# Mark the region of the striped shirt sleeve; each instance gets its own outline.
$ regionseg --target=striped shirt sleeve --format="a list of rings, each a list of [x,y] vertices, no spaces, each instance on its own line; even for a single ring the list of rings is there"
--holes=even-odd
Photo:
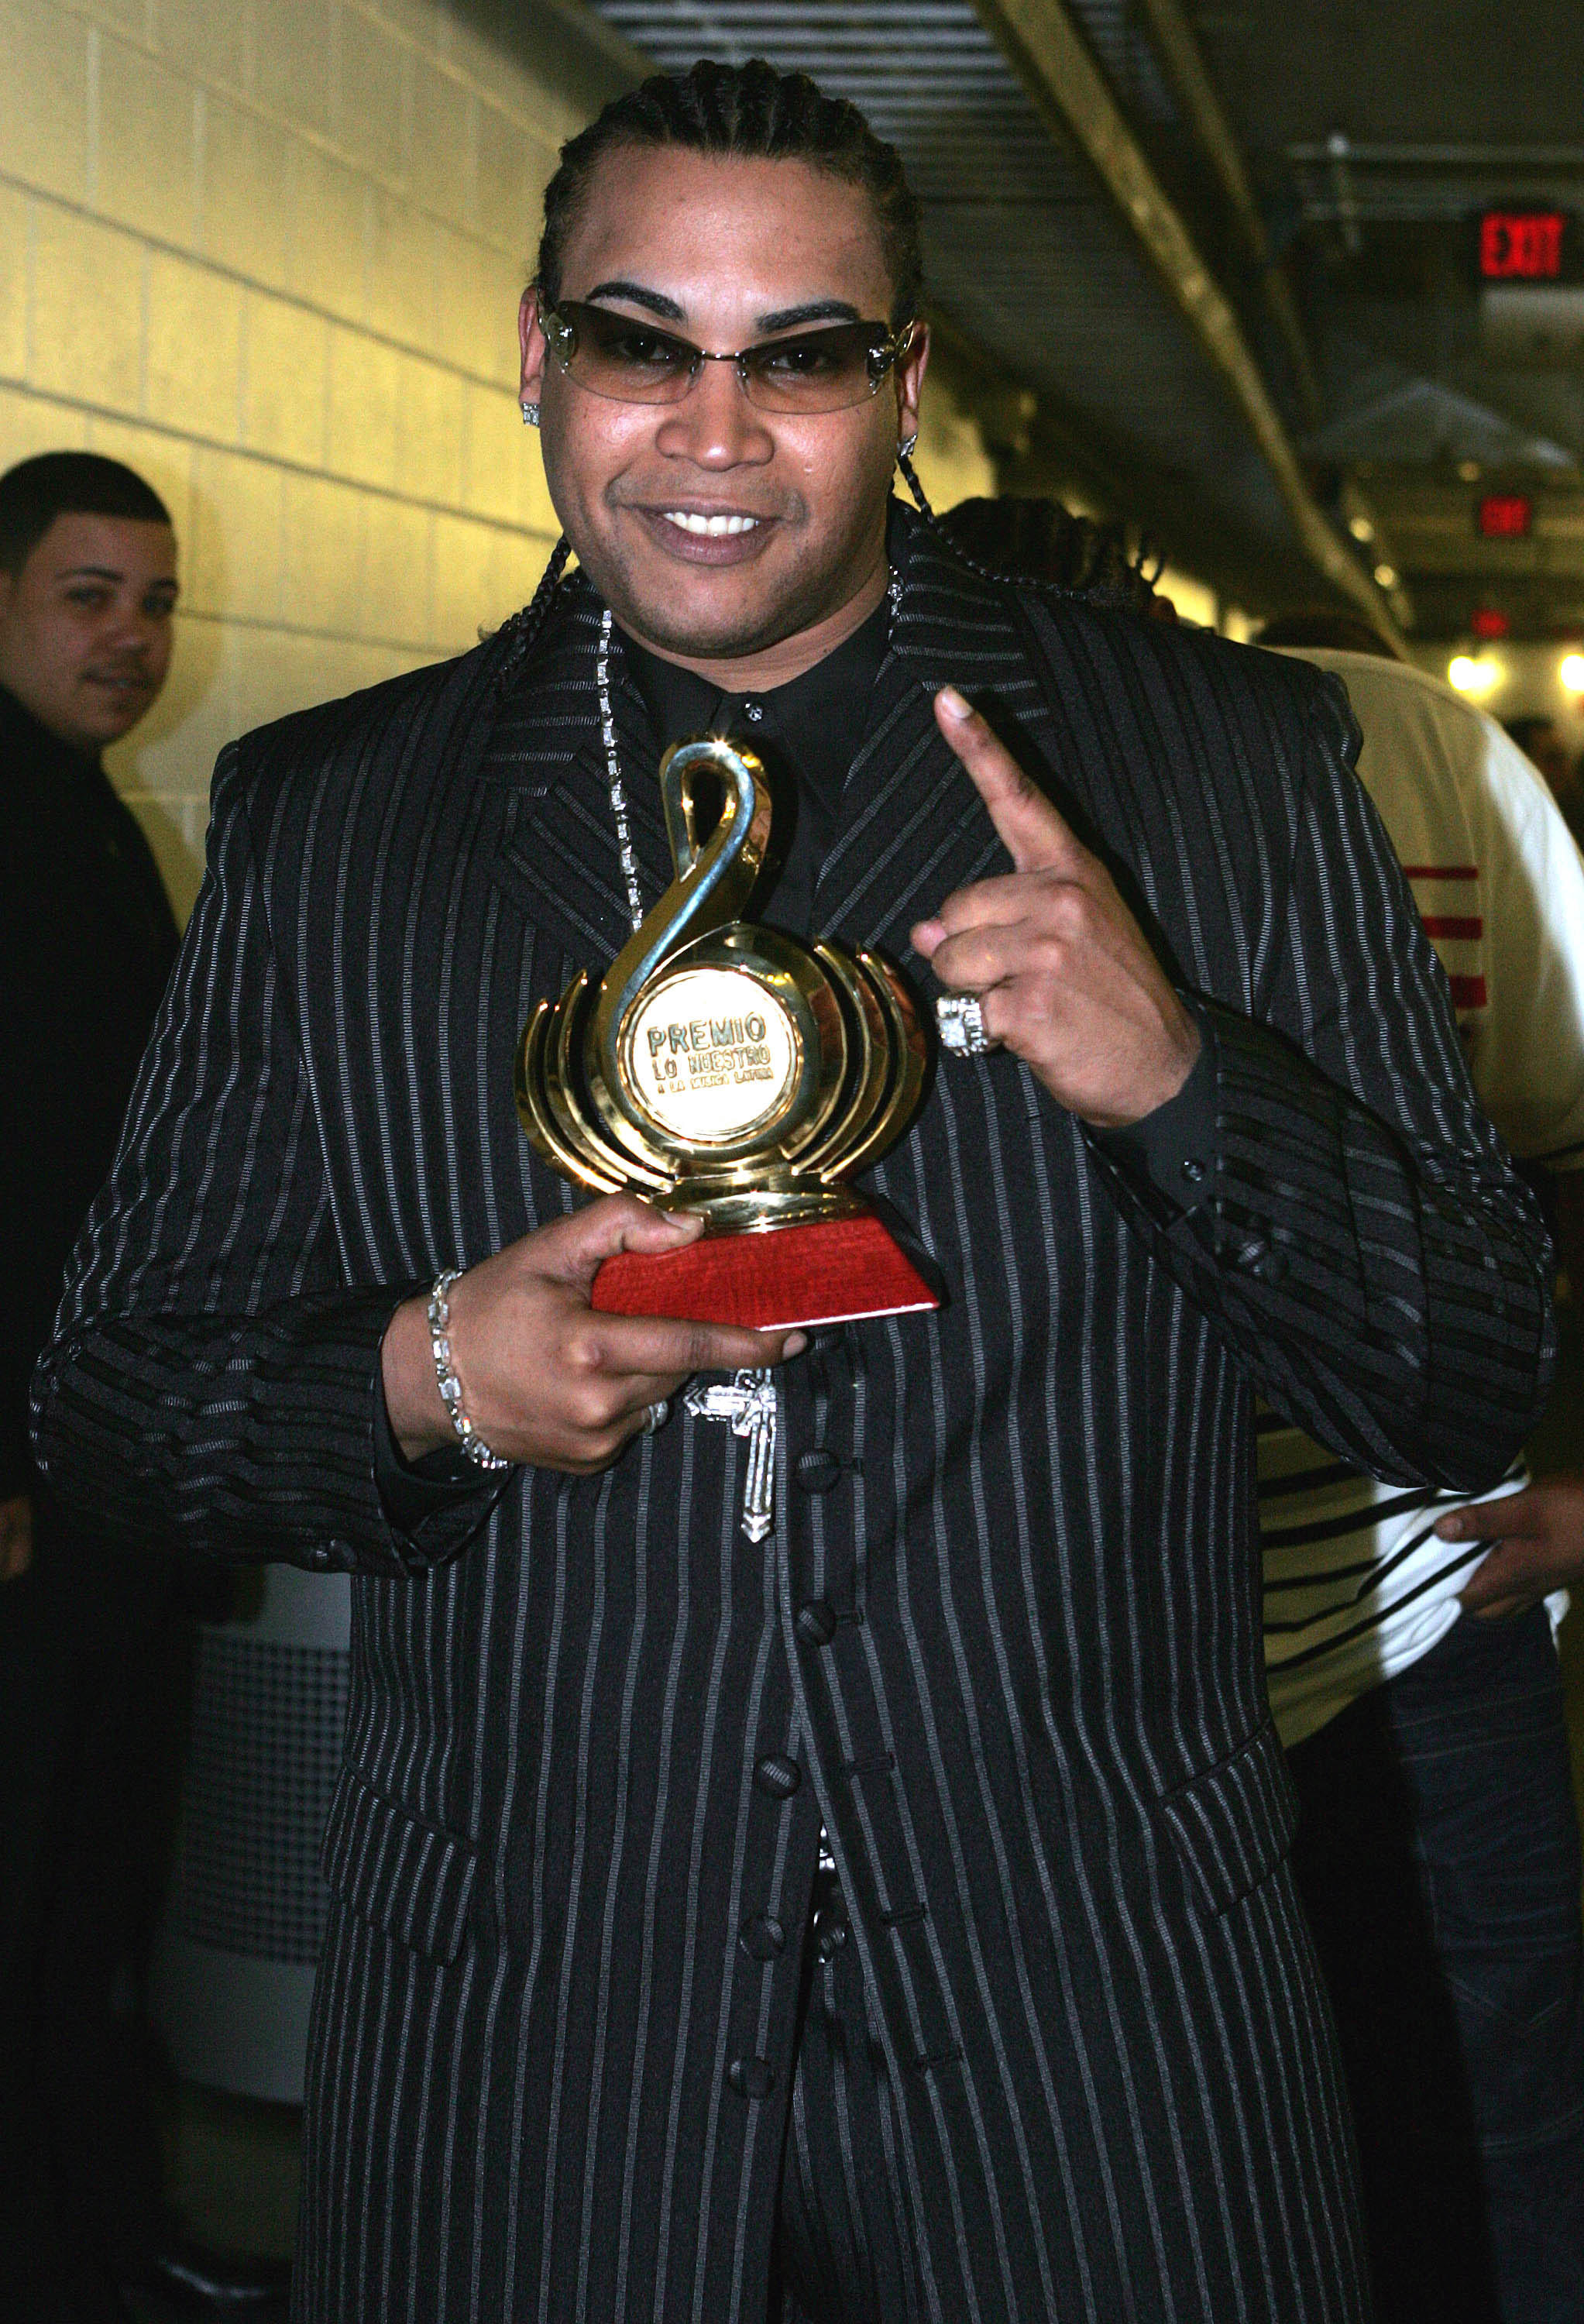
[[[1350,768],[1355,731],[1340,688],[1327,681],[1314,694],[1298,837],[1286,883],[1282,938],[1253,1018],[1216,1006],[1218,1148],[1211,1198],[1177,1215],[1111,1170],[1119,1199],[1145,1227],[1163,1260],[1240,1352],[1259,1391],[1278,1412],[1381,1479],[1477,1490],[1497,1482],[1539,1413],[1553,1359],[1546,1239],[1533,1199],[1513,1172],[1469,1082],[1440,969],[1380,820]]]
[[[34,1440],[41,1471],[78,1519],[100,1540],[281,1560],[313,1568],[403,1572],[454,1552],[486,1518],[489,1498],[435,1512],[409,1536],[392,1530],[375,1486],[373,1436],[380,1347],[391,1313],[418,1286],[347,1286],[339,1269],[322,1155],[289,1000],[277,972],[238,746],[230,745],[216,768],[204,885],[130,1104],[112,1175],[93,1207],[69,1268],[53,1342],[34,1373]]]

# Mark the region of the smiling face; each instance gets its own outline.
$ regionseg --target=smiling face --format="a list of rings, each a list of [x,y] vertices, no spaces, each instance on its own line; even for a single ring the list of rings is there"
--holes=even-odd
[[[140,520],[75,513],[58,515],[14,576],[0,574],[0,679],[46,729],[69,746],[91,756],[128,732],[152,705],[164,681],[171,652],[172,612],[178,590],[175,535],[167,524]]]
[[[580,561],[623,627],[645,643],[732,687],[782,682],[821,658],[861,622],[885,592],[885,507],[898,438],[914,430],[926,352],[926,333],[873,396],[836,412],[790,414],[755,408],[731,363],[705,363],[681,402],[631,405],[587,392],[548,356],[533,290],[523,298],[523,394],[540,402],[545,466],[552,500]],[[841,320],[888,323],[894,296],[870,200],[863,189],[797,161],[716,156],[675,148],[616,148],[595,170],[566,243],[558,295],[653,324],[710,352],[731,352]]]

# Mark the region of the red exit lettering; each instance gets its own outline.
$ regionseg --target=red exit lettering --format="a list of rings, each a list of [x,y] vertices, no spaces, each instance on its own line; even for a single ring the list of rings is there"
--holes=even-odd
[[[1507,539],[1525,537],[1530,533],[1533,518],[1533,501],[1526,496],[1516,494],[1490,494],[1482,498],[1478,504],[1478,526],[1479,533],[1486,538]]]
[[[1487,279],[1552,280],[1561,272],[1564,217],[1561,212],[1524,213],[1492,212],[1481,219],[1478,245],[1480,275]]]

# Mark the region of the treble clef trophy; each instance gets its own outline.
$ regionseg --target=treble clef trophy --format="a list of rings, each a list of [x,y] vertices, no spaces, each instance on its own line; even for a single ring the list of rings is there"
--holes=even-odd
[[[924,1095],[930,1054],[922,1024],[899,975],[875,954],[794,937],[741,919],[767,852],[771,825],[770,787],[751,751],[713,737],[671,745],[660,763],[660,787],[677,877],[597,984],[581,970],[557,1001],[540,1001],[524,1030],[517,1065],[517,1104],[523,1129],[541,1157],[594,1192],[634,1191],[660,1209],[701,1213],[705,1235],[673,1253],[618,1255],[602,1265],[592,1293],[595,1309],[771,1328],[935,1308],[940,1300],[876,1214],[845,1182],[904,1132]],[[705,788],[719,805],[713,827],[704,823]]]

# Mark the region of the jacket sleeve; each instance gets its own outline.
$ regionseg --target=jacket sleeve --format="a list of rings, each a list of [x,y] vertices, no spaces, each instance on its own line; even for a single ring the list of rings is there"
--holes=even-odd
[[[483,1522],[501,1488],[467,1495],[401,1533],[391,1524],[376,1486],[373,1435],[381,1343],[391,1313],[419,1285],[348,1286],[342,1278],[313,1102],[271,938],[238,747],[230,746],[216,768],[205,881],[129,1107],[115,1162],[73,1255],[54,1334],[33,1375],[35,1455],[54,1495],[97,1539],[390,1575],[422,1569],[457,1551]]]
[[[1119,1200],[1181,1286],[1239,1351],[1260,1392],[1282,1415],[1382,1479],[1474,1490],[1496,1482],[1540,1415],[1554,1357],[1548,1244],[1537,1208],[1476,1099],[1459,1045],[1447,987],[1383,826],[1350,766],[1357,735],[1340,688],[1327,684],[1312,696],[1296,835],[1269,965],[1253,1017],[1196,996],[1214,1040],[1216,1138],[1208,1174],[1179,1204],[1096,1140],[1091,1145]]]

